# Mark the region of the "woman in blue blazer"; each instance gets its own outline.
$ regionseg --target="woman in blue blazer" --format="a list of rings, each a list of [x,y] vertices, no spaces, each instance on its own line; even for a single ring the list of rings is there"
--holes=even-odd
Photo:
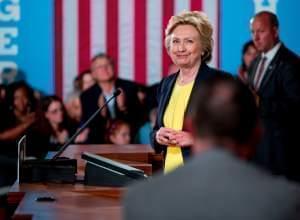
[[[210,77],[221,73],[221,71],[209,67],[206,63],[211,59],[212,47],[212,35],[213,29],[205,14],[201,12],[184,12],[171,18],[165,31],[165,46],[174,64],[179,67],[179,71],[163,79],[160,84],[157,91],[158,111],[156,124],[151,135],[152,144],[158,153],[163,152],[165,156],[165,171],[169,171],[183,164],[185,158],[189,155],[190,147],[194,142],[189,131],[184,124],[184,119],[186,115],[191,109],[190,101],[193,93],[200,87],[202,82]],[[171,166],[166,165],[170,162]]]

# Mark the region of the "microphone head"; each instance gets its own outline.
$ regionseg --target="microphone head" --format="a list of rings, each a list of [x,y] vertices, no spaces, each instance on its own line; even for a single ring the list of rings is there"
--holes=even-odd
[[[118,88],[114,93],[113,95],[116,97],[116,96],[120,95],[122,91],[120,91],[122,90]]]

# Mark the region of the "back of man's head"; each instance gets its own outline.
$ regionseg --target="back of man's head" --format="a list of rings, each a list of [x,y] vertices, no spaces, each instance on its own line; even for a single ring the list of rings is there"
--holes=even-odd
[[[258,117],[257,110],[254,98],[251,92],[244,84],[230,76],[226,75],[213,77],[202,84],[197,92],[192,96],[193,104],[192,121],[194,133],[197,139],[203,139],[208,140],[214,144],[223,147],[226,142],[234,143],[235,146],[245,146],[250,140],[257,126]]]

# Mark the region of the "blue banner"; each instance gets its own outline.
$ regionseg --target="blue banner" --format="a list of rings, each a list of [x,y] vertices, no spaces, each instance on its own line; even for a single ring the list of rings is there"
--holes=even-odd
[[[53,66],[54,68],[53,59],[53,38],[53,0],[0,0],[0,71],[2,72],[3,68],[16,68],[23,74],[27,82],[35,88],[46,93],[54,93]]]

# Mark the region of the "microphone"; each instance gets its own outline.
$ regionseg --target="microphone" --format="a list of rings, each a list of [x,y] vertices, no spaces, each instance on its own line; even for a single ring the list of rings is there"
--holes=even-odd
[[[70,137],[60,149],[52,158],[51,160],[54,160],[58,158],[63,152],[75,139],[90,123],[102,110],[103,109],[107,106],[110,101],[114,99],[119,95],[120,95],[122,91],[119,88],[114,91],[113,96],[108,99],[104,104],[95,111],[81,127]]]

